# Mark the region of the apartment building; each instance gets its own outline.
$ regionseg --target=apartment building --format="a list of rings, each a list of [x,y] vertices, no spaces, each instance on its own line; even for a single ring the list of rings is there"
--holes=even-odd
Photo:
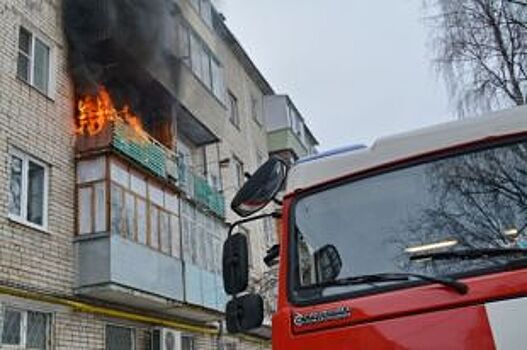
[[[119,1],[4,0],[0,9],[0,348],[33,349],[269,349],[269,330],[233,337],[223,331],[225,296],[221,279],[221,247],[227,233],[227,223],[237,219],[227,205],[245,179],[245,172],[253,172],[269,155],[265,100],[275,93],[208,0],[145,1],[144,20],[154,19],[163,24],[163,47],[155,57],[141,44],[152,41],[150,30],[126,33],[135,16],[131,9],[118,7]],[[250,238],[253,281],[264,272],[262,261],[266,243],[265,224],[257,223],[240,228]],[[169,6],[161,12],[154,6]],[[71,13],[83,14],[72,19]]]

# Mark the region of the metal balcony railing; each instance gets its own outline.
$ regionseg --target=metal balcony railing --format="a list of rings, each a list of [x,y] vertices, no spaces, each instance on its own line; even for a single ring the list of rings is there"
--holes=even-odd
[[[224,196],[210,185],[206,178],[193,172],[184,164],[180,164],[178,167],[178,185],[188,196],[199,204],[207,208],[220,217],[225,217],[225,200]]]

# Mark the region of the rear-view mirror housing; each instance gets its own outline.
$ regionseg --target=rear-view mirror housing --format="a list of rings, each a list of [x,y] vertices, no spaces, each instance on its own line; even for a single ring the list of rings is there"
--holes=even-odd
[[[225,242],[223,248],[222,266],[223,270],[223,279],[225,292],[230,295],[235,295],[246,290],[248,286],[249,274],[248,249],[248,241],[246,236],[240,233],[230,236]]]
[[[287,173],[287,166],[284,161],[276,157],[272,157],[263,164],[249,179],[237,193],[231,203],[232,210],[242,217],[246,217],[258,211],[267,205],[276,195],[282,189]]]
[[[261,296],[254,294],[249,294],[230,300],[226,307],[226,317],[227,331],[232,334],[248,331],[259,327],[262,325],[264,317],[264,311],[263,300]]]

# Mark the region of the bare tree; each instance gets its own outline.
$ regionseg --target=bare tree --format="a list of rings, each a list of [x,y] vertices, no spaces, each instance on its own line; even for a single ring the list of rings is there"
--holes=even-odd
[[[427,0],[428,8],[432,14],[431,19],[434,25],[433,38],[436,67],[446,81],[451,97],[461,115],[468,112],[479,112],[527,103],[527,0]]]

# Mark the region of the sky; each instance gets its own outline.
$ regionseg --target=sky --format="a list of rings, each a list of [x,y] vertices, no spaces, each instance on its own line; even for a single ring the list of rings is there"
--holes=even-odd
[[[356,143],[371,144],[376,138],[454,119],[453,109],[449,103],[444,85],[433,69],[429,35],[430,27],[421,0],[219,0],[217,7],[226,17],[227,24],[277,93],[289,94],[320,143],[320,151]]]

